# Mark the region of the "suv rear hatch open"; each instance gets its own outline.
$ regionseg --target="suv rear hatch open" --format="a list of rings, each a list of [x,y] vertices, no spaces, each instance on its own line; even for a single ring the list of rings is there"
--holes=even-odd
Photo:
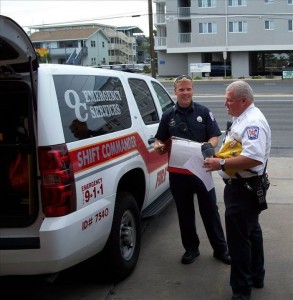
[[[36,73],[38,66],[38,58],[30,39],[22,28],[10,18],[4,16],[0,16],[0,227],[26,227],[34,221],[38,213],[37,170],[36,139],[34,134],[36,126],[36,92],[35,85],[37,80]]]

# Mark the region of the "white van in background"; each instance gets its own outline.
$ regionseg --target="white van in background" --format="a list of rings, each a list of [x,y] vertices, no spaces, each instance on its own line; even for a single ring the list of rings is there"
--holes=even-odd
[[[0,275],[22,275],[54,273],[68,268],[98,254],[102,255],[112,279],[121,280],[130,274],[138,261],[141,237],[140,218],[153,215],[163,209],[172,199],[166,170],[168,157],[157,155],[153,149],[154,137],[163,111],[175,104],[162,85],[154,78],[137,74],[89,67],[45,64],[39,65],[32,43],[18,24],[8,17],[0,16],[0,240]]]

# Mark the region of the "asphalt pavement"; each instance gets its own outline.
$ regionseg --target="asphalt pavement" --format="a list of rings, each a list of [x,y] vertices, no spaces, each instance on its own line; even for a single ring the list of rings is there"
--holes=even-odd
[[[232,292],[229,283],[230,267],[214,259],[212,249],[208,241],[198,210],[196,210],[196,220],[200,242],[200,255],[191,265],[181,265],[180,260],[184,251],[181,244],[180,236],[175,206],[172,202],[169,207],[162,213],[146,222],[142,240],[142,247],[140,257],[136,269],[128,278],[112,287],[107,296],[95,299],[118,300],[183,300],[226,300],[231,299]],[[265,285],[263,289],[252,289],[251,300],[293,300],[293,294],[293,197],[293,158],[282,158],[274,157],[269,159],[268,170],[271,185],[268,191],[267,200],[269,208],[261,213],[260,222],[263,231],[265,255],[265,266],[266,270]],[[223,225],[224,227],[224,213],[223,192],[224,184],[218,174],[214,172],[213,176],[217,193],[218,203]]]

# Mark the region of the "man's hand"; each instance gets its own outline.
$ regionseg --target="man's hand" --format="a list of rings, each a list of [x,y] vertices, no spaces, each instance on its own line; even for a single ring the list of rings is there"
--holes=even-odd
[[[170,143],[163,143],[162,141],[158,140],[156,140],[154,146],[154,150],[159,154],[164,154],[169,151],[170,145]]]
[[[220,163],[220,159],[218,158],[206,158],[204,161],[203,167],[205,168],[207,172],[220,170],[221,168]]]

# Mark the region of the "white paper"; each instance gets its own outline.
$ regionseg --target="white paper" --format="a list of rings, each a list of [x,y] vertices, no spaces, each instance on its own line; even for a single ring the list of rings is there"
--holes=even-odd
[[[169,166],[179,168],[187,169],[201,179],[209,192],[214,187],[214,183],[213,178],[211,172],[207,172],[205,168],[203,168],[203,164],[204,160],[201,150],[201,143],[194,142],[189,140],[178,138],[172,138],[172,145],[170,157],[169,162]]]
[[[214,183],[213,179],[212,174],[211,172],[207,172],[205,168],[203,168],[203,156],[200,160],[199,157],[196,155],[192,155],[188,161],[184,164],[184,167],[201,179],[205,185],[207,190],[210,191],[213,187],[214,189]]]

